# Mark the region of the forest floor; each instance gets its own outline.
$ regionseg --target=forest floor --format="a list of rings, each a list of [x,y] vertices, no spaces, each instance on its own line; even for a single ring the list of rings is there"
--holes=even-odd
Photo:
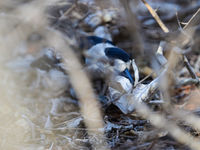
[[[98,149],[156,150],[181,150],[200,149],[199,135],[200,125],[200,45],[200,0],[152,0],[144,1],[114,0],[106,1],[80,0],[44,1],[32,0],[26,1],[21,0],[17,2],[9,1],[0,3],[0,36],[1,40],[0,73],[1,80],[0,85],[1,92],[0,107],[0,132],[1,136],[0,149],[12,150],[16,149],[25,150],[39,150]],[[124,83],[129,81],[123,78],[119,78],[111,71],[109,75],[101,68],[95,69],[85,63],[87,49],[81,47],[83,38],[92,35],[102,37],[111,41],[118,47],[126,51],[133,58],[130,72],[134,79],[134,84]]]

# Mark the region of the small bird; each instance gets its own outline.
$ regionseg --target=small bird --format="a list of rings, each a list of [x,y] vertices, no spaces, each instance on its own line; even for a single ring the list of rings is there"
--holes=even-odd
[[[110,41],[106,39],[95,36],[87,36],[85,40],[84,38],[84,44],[82,44],[82,47],[87,48],[89,48],[86,54],[87,57],[85,61],[87,65],[89,65],[94,64],[94,63],[99,61],[104,62],[113,62],[114,64],[113,66],[116,71],[117,71],[119,75],[123,76],[129,79],[129,80],[133,85],[133,79],[129,71],[129,67],[131,63],[131,59],[128,53],[121,49],[117,47]]]

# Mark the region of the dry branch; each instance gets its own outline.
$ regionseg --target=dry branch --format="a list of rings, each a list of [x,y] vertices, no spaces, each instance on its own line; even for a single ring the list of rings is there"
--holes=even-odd
[[[127,17],[128,27],[129,30],[131,34],[130,34],[134,40],[135,43],[137,43],[136,45],[136,49],[134,49],[133,54],[134,54],[136,58],[136,62],[139,63],[140,63],[141,56],[142,56],[144,52],[144,48],[143,41],[139,32],[140,28],[139,27],[138,21],[139,22],[137,19],[136,14],[134,14],[131,10],[129,3],[129,1],[127,0],[120,0],[121,3],[124,8],[125,13]]]
[[[200,7],[196,12],[184,27],[183,29],[185,30],[191,27],[193,27],[199,24],[200,22]]]
[[[200,143],[199,139],[193,137],[181,129],[175,124],[172,122],[167,120],[163,115],[154,113],[148,108],[145,104],[139,103],[136,101],[135,100],[136,111],[145,118],[150,120],[153,125],[158,128],[165,129],[167,131],[178,141],[189,146],[190,147],[195,150],[200,150]]]
[[[146,1],[147,0],[141,0],[145,5],[151,14],[154,18],[165,33],[168,33],[169,31],[169,30],[162,21],[159,17],[155,11]]]
[[[166,130],[177,140],[189,146],[193,149],[200,149],[199,146],[199,141],[198,141],[183,131],[177,126],[171,122],[168,122],[168,121],[164,119],[164,117],[160,115],[156,115],[149,111],[147,107],[141,104],[138,104],[138,109],[136,108],[138,112],[142,114],[152,121],[152,125],[153,124],[158,127],[162,128]],[[181,111],[173,109],[173,108],[169,109],[170,107],[169,105],[165,105],[165,108],[178,118],[185,121],[190,124],[195,128],[200,129],[198,123],[199,125],[199,118],[190,113],[190,114],[186,113],[185,111]],[[174,46],[171,51],[169,56],[168,63],[168,71],[166,72],[170,72],[170,70],[173,70],[180,59],[180,58],[176,52],[175,53],[176,47]],[[170,32],[167,28],[162,22],[157,14],[145,0],[142,0],[152,15],[165,33]],[[162,85],[161,91],[163,91],[164,97],[164,99],[170,101],[170,95],[167,93],[170,92],[165,89],[167,89],[173,84],[171,79],[170,79],[168,75],[165,76],[166,84]],[[200,9],[199,9],[190,20],[184,28],[184,29],[183,33],[186,29],[189,30],[188,28],[193,26],[200,22],[200,14],[199,16]],[[184,62],[193,79],[199,83],[199,80],[188,61],[186,57],[183,54]],[[182,35],[182,33],[177,40],[176,38],[175,41],[177,41],[181,39]],[[193,140],[195,142],[190,142]],[[167,125],[164,124],[166,123]]]
[[[84,118],[84,121],[88,129],[88,132],[90,136],[89,138],[91,143],[93,146],[93,148],[102,149],[107,149],[106,143],[104,140],[103,130],[104,126],[100,109],[99,105],[93,92],[92,87],[88,78],[85,72],[84,72],[78,59],[75,55],[73,51],[69,46],[70,44],[70,40],[66,37],[64,41],[64,37],[59,34],[55,32],[51,32],[51,36],[50,34],[49,36],[54,38],[51,38],[49,43],[53,43],[56,49],[61,53],[64,60],[64,65],[66,70],[67,70],[70,77],[70,80],[80,100],[81,106],[81,112]],[[92,140],[95,136],[97,140]]]
[[[194,70],[190,64],[186,56],[184,54],[183,59],[184,59],[184,63],[190,74],[192,78],[198,80],[198,78],[195,72],[194,71]]]

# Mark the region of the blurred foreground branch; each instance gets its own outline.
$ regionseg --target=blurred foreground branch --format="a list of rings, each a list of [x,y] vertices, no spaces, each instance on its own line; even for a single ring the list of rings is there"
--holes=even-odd
[[[153,113],[146,105],[142,103],[137,103],[139,102],[135,101],[136,111],[145,118],[150,120],[151,122],[155,127],[163,129],[167,131],[178,141],[189,146],[193,149],[196,150],[200,150],[200,143],[199,139],[193,137],[181,129],[176,125],[172,122],[165,119],[165,117],[160,114]]]
[[[93,92],[92,87],[88,78],[86,74],[83,70],[79,61],[75,55],[73,51],[69,46],[71,40],[66,37],[65,38],[61,35],[58,33],[52,31],[50,37],[52,37],[49,42],[49,43],[53,43],[56,49],[57,50],[61,53],[64,60],[64,65],[66,70],[67,70],[70,77],[70,80],[80,100],[81,104],[81,112],[84,118],[85,123],[88,129],[89,137],[91,145],[92,143],[93,148],[100,149],[107,149],[107,145],[105,141],[104,140],[104,126],[100,109],[99,105],[97,101]]]

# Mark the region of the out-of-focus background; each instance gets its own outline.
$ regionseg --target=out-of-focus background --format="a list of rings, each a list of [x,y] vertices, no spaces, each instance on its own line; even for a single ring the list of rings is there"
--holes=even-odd
[[[0,118],[0,149],[9,150],[47,150],[91,149],[91,144],[88,139],[87,125],[85,125],[78,97],[71,82],[71,78],[63,61],[71,61],[63,59],[64,53],[68,56],[69,51],[73,51],[82,65],[82,70],[85,66],[84,50],[79,47],[81,36],[96,35],[113,41],[114,44],[128,52],[131,57],[135,59],[140,75],[140,80],[147,78],[143,81],[144,85],[149,83],[158,76],[158,71],[160,67],[155,60],[155,54],[158,48],[160,41],[172,41],[178,38],[184,26],[200,7],[200,1],[196,0],[149,0],[147,1],[153,8],[170,31],[169,33],[164,33],[143,3],[139,0],[131,1],[127,0],[123,1],[113,0],[108,1],[78,0],[60,0],[62,1],[50,0],[43,1],[35,0],[19,0],[15,1],[11,0],[1,0],[0,3]],[[106,132],[103,138],[107,142],[107,146],[112,149],[129,149],[133,150],[146,149],[190,149],[190,148],[178,142],[170,136],[164,131],[153,127],[148,119],[133,112],[129,113],[125,113],[128,108],[119,108],[119,106],[114,104],[109,104],[112,99],[107,91],[108,85],[107,80],[99,79],[92,79],[92,75],[88,75],[95,94],[99,104],[96,110],[100,109]],[[200,91],[194,84],[171,88],[170,94],[173,108],[181,108],[187,111],[194,111],[198,112]],[[199,22],[191,32],[181,35],[184,37],[191,37],[191,43],[183,48],[191,48],[186,54],[190,63],[198,77],[200,76],[200,53],[199,32]],[[175,74],[178,78],[189,78],[190,76],[182,61],[177,63]],[[190,133],[195,137],[199,137],[199,131],[185,123],[179,122],[179,126],[185,131]],[[153,102],[149,104],[150,109],[162,112],[162,106]],[[172,115],[168,115],[168,112],[163,111],[170,120],[175,121],[180,120]],[[148,100],[163,98],[158,92]],[[169,49],[164,52],[166,57],[171,54]],[[123,91],[113,95],[117,97],[121,94],[124,94]],[[64,40],[67,47],[60,42],[60,38]],[[63,50],[57,49],[57,44]],[[94,108],[90,113],[94,113]],[[131,71],[132,76],[135,73]]]

